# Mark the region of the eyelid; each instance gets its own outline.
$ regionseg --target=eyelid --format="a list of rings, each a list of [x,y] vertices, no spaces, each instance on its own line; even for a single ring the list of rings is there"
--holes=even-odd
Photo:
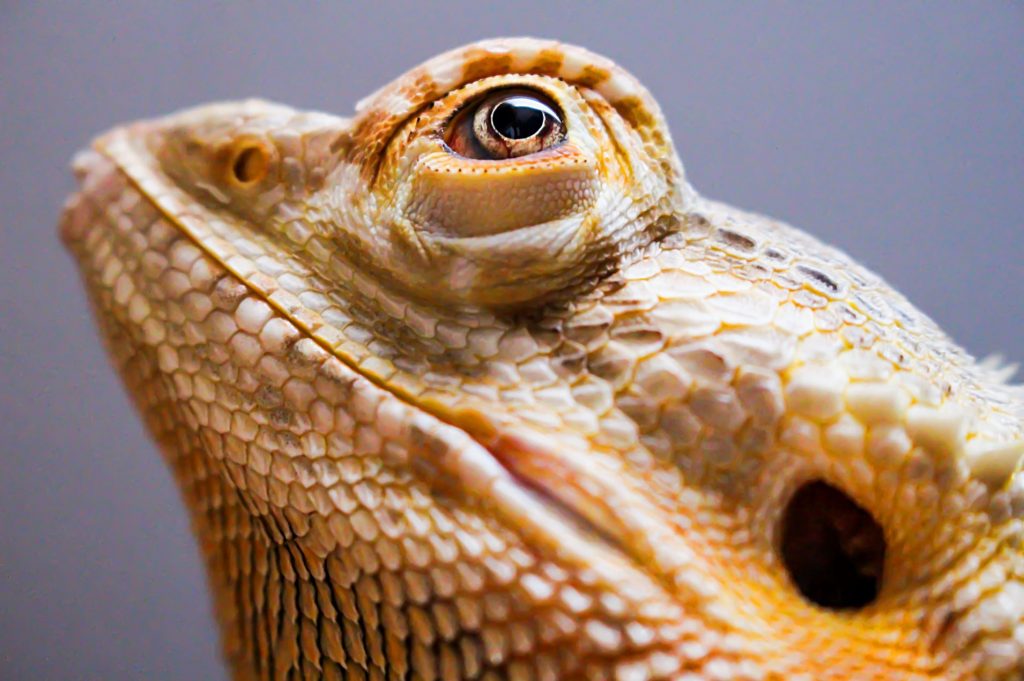
[[[468,237],[490,235],[539,224],[581,213],[590,207],[597,198],[599,181],[596,168],[571,142],[525,156],[494,161],[461,158],[442,151],[426,155],[418,162],[409,202],[404,209],[406,217],[426,231],[450,237]]]

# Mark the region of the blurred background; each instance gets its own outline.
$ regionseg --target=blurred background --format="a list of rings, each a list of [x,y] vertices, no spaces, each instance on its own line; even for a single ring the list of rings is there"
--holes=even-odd
[[[258,95],[300,107],[349,114],[357,100],[436,52],[487,36],[525,34],[576,42],[615,59],[644,81],[662,105],[691,181],[705,194],[789,221],[844,249],[883,275],[976,356],[999,352],[1013,362],[1024,356],[1024,3],[782,3],[566,4],[550,2],[340,5],[179,2],[156,4],[0,2],[0,536],[0,679],[206,679],[224,676],[201,567],[175,488],[134,414],[102,350],[74,269],[54,231],[62,200],[73,187],[66,161],[95,134],[114,124],[216,99]]]

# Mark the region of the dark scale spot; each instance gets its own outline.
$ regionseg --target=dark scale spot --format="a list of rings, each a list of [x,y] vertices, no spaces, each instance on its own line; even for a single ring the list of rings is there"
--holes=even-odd
[[[838,284],[825,273],[817,269],[804,265],[798,265],[797,270],[814,282],[818,284],[828,292],[834,294],[838,292],[840,288]]]
[[[277,388],[268,384],[264,384],[259,387],[255,393],[255,398],[258,405],[265,409],[272,409],[283,405],[283,396],[281,391]]]
[[[728,229],[720,228],[718,231],[718,236],[721,241],[735,248],[745,251],[751,251],[755,249],[757,245],[756,241],[750,237]]]
[[[270,410],[270,420],[273,425],[279,428],[286,428],[292,425],[293,419],[293,414],[292,410],[282,407],[278,407]],[[289,433],[280,433],[278,437],[282,437],[286,435],[292,435]]]
[[[808,483],[798,490],[788,504],[782,521],[780,549],[782,559],[795,585],[808,600],[822,607],[841,610],[861,608],[873,602],[877,596],[881,585],[886,546],[883,530],[870,513],[837,488],[819,480]]]
[[[773,247],[764,250],[764,256],[769,259],[778,262],[784,262],[788,260],[788,256],[781,251]]]

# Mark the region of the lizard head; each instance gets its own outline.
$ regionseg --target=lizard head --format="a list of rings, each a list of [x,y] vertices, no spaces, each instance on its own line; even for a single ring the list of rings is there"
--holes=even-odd
[[[268,229],[284,230],[298,216],[334,240],[336,250],[418,300],[510,307],[536,303],[608,269],[623,253],[670,231],[689,191],[657,103],[634,78],[595,54],[538,49],[530,43],[503,41],[457,50],[432,60],[361,102],[353,120],[303,114],[263,102],[203,107],[173,118],[149,132],[151,149],[165,171],[201,201],[220,203]]]
[[[1020,471],[1024,417],[1021,394],[971,359],[884,282],[837,251],[786,225],[701,198],[688,186],[657,104],[632,75],[585,50],[546,41],[505,39],[471,45],[434,58],[369,97],[351,120],[258,101],[211,105],[114,130],[79,161],[84,189],[69,204],[62,233],[78,255],[113,355],[181,479],[206,551],[238,669],[277,669],[473,678],[493,672],[517,678],[720,679],[1015,679],[1024,671],[1024,475]]]

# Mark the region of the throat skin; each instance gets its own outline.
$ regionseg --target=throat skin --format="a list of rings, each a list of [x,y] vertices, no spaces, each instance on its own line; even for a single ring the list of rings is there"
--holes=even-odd
[[[187,408],[174,398],[172,392],[160,377],[157,358],[153,352],[124,352],[132,347],[125,328],[110,320],[103,328],[106,343],[131,395],[178,486],[207,575],[207,582],[220,632],[222,653],[233,678],[240,680],[282,677],[296,660],[286,664],[276,651],[284,618],[286,584],[291,595],[289,610],[294,615],[298,573],[293,569],[300,554],[290,555],[286,546],[273,540],[267,526],[250,510],[218,466],[211,465],[197,432],[176,425],[188,421],[183,412]],[[287,619],[292,628],[297,619],[293,616]],[[282,567],[292,567],[285,573]]]

